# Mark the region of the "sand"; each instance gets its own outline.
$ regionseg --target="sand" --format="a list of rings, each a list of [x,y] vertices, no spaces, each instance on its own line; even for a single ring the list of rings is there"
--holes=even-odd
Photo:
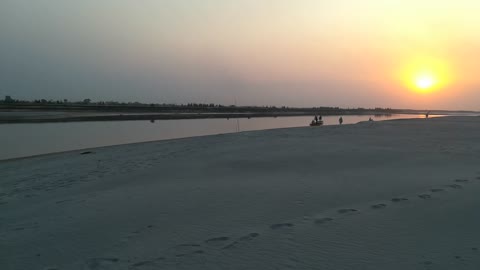
[[[284,129],[248,132],[100,148],[10,161],[0,162],[0,269],[364,269],[478,269],[480,265],[480,117],[447,117],[432,119],[400,120],[349,125]]]

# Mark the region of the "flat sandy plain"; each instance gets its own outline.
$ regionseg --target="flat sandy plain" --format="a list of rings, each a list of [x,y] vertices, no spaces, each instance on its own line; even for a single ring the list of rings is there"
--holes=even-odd
[[[480,269],[480,117],[446,117],[445,118],[367,122],[351,125],[267,130],[100,148],[0,162],[0,269],[291,269]]]

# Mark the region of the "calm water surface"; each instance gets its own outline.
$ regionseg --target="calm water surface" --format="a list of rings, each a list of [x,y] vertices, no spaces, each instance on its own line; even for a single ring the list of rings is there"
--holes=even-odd
[[[127,121],[93,122],[50,123],[28,124],[8,124],[0,125],[0,140],[2,145],[0,153],[0,160],[43,154],[88,148],[149,141],[207,135],[236,132],[238,127],[242,131],[260,130],[269,129],[307,126],[313,117],[297,117],[260,118],[244,119],[231,119],[163,120],[152,123],[148,121]],[[411,118],[424,118],[424,115],[398,115],[384,116],[360,115],[343,116],[344,124],[351,124],[366,121],[371,117],[376,121]],[[323,118],[325,125],[337,125],[339,116],[327,116]]]

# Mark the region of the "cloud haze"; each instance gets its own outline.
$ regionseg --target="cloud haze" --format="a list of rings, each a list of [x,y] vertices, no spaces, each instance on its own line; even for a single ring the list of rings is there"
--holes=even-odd
[[[480,66],[474,58],[480,51],[480,18],[476,13],[480,8],[479,1],[458,1],[368,0],[362,1],[350,0],[328,1],[309,0],[291,1],[267,0],[192,0],[188,1],[168,0],[129,1],[125,0],[83,1],[45,0],[28,1],[20,0],[3,0],[0,5],[0,95],[9,94],[17,98],[83,99],[155,102],[210,102],[231,104],[236,96],[240,104],[268,105],[312,106],[434,108],[457,109],[480,109],[474,101],[480,99],[480,79],[475,75]],[[454,78],[451,84],[441,91],[426,95],[410,92],[395,75],[399,67],[418,55],[440,58],[447,62]]]

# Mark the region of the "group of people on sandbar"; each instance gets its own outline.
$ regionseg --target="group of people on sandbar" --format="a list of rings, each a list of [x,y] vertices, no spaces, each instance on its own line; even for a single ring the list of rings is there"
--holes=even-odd
[[[323,123],[322,116],[319,116],[315,115],[314,118],[310,124],[311,126],[315,126],[322,125]],[[344,124],[343,123],[343,117],[340,117],[339,120],[338,119],[340,125]],[[370,121],[372,121],[371,118]]]
[[[315,115],[314,118],[310,124],[312,126],[322,125],[323,123],[322,116],[319,116]],[[344,124],[343,123],[343,117],[340,117],[339,120],[338,119],[340,125]]]
[[[323,123],[322,116],[319,116],[315,115],[313,120],[312,121],[310,125],[313,126],[322,125]]]
[[[318,126],[323,125],[323,123],[322,116],[319,116],[315,115],[313,120],[311,121],[310,126]],[[343,117],[341,115],[338,120],[339,125],[342,125],[344,121]],[[369,122],[373,122],[374,121],[371,116],[368,120]],[[426,115],[426,117],[427,119],[429,115],[429,111]]]

